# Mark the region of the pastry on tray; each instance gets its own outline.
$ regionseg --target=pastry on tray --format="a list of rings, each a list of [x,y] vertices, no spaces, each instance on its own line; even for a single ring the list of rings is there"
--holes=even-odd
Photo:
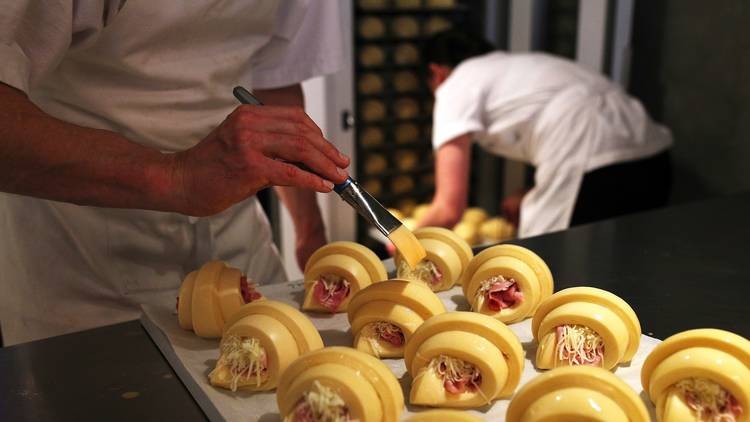
[[[287,304],[271,300],[263,300],[244,305],[227,320],[220,345],[220,354],[215,368],[209,375],[209,380],[212,385],[232,390],[243,389],[254,391],[265,391],[276,387],[280,376],[297,357],[310,351],[323,348],[323,343],[319,333],[309,319],[297,309]]]
[[[435,291],[441,291],[449,289],[457,282],[473,257],[473,253],[469,245],[452,231],[444,228],[432,227],[425,227],[413,231],[414,235],[425,249],[427,256],[412,269],[397,252],[394,258],[398,278],[421,281]]]
[[[410,404],[436,407],[475,408],[486,405],[499,398],[509,397],[519,384],[524,364],[524,353],[519,339],[505,324],[489,316],[471,312],[447,312],[431,318],[423,323],[407,341],[404,353],[405,365],[412,379],[410,398]]]
[[[244,304],[261,299],[262,295],[255,290],[255,285],[236,268],[232,268],[222,261],[210,261],[197,270],[189,273],[185,278],[179,290],[179,295],[177,299],[177,308],[179,324],[183,329],[192,330],[200,337],[213,338],[221,336],[225,321]]]
[[[328,347],[305,354],[293,362],[282,375],[277,388],[277,403],[282,419],[286,422],[311,421],[345,421],[356,420],[361,422],[398,421],[404,407],[404,398],[400,384],[391,370],[377,358],[348,347]]]
[[[304,283],[305,293],[303,305],[303,310],[334,313],[339,312],[345,312],[352,295],[373,283],[379,282],[387,279],[387,273],[382,263],[374,252],[362,245],[353,242],[342,241],[331,243],[320,248],[309,258],[304,271]]]
[[[750,340],[730,332],[717,329],[694,329],[675,334],[656,346],[646,359],[641,370],[641,382],[651,401],[655,403],[657,419],[662,422],[703,421],[750,421]]]
[[[361,290],[353,296],[348,306],[348,317],[354,338],[354,348],[379,358],[402,357],[405,343],[423,322],[433,316],[445,312],[445,308],[441,300],[424,283],[413,281],[393,279],[373,284]]]
[[[406,422],[482,422],[483,420],[465,411],[442,409],[434,409],[436,410],[431,410],[420,412],[406,420]]]
[[[472,259],[462,277],[463,292],[473,311],[491,316],[503,322],[510,323],[519,321],[532,316],[543,300],[553,293],[553,279],[550,271],[543,259],[529,249],[516,245],[502,244],[485,249]]]
[[[577,366],[573,367],[560,367],[539,375],[521,387],[512,399],[508,407],[505,420],[511,422],[573,421],[606,422],[622,421],[627,422],[650,422],[649,414],[641,398],[622,380],[607,370],[588,366]]]
[[[596,366],[611,370],[619,364],[630,362],[640,345],[641,331],[640,323],[633,309],[621,298],[605,290],[589,287],[575,287],[559,291],[543,301],[534,315],[532,322],[532,333],[538,344],[535,366],[539,369],[549,369],[560,366],[583,365]]]

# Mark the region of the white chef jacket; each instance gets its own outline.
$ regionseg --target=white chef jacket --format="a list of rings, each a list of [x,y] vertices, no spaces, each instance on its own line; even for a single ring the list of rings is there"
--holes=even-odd
[[[568,60],[538,53],[518,54],[492,52],[461,62],[437,89],[434,109],[432,142],[435,149],[463,134],[471,134],[481,147],[493,153],[536,166],[535,185],[522,201],[520,219],[519,236],[525,237],[568,228],[582,178],[586,172],[615,163],[652,156],[668,148],[672,142],[669,130],[653,122],[639,102],[602,76],[585,69]]]
[[[232,87],[239,84],[254,89],[287,86],[337,69],[343,60],[337,2],[301,0],[215,0],[208,1],[94,0],[11,0],[0,7],[0,81],[25,91],[35,104],[51,115],[78,125],[115,131],[133,141],[166,152],[182,151],[197,143],[229,115],[238,102],[232,97]],[[184,275],[211,259],[224,259],[261,284],[285,281],[286,277],[271,238],[268,222],[254,197],[212,217],[196,218],[165,212],[89,207],[0,193],[0,321],[6,345],[138,318],[139,304],[172,301]]]

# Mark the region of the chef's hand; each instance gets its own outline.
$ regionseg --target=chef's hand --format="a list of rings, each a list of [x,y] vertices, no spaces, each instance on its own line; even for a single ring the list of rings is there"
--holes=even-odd
[[[240,105],[225,120],[205,138],[192,148],[174,155],[172,159],[173,173],[177,188],[177,209],[185,215],[202,216],[215,214],[253,195],[258,191],[270,185],[303,187],[320,192],[331,192],[334,183],[342,183],[348,176],[344,169],[349,165],[349,160],[324,138],[319,128],[300,107],[285,107]],[[306,165],[313,173],[283,161],[296,162]]]

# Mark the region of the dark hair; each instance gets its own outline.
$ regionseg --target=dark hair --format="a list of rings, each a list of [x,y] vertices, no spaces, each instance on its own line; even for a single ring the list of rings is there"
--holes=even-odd
[[[472,33],[452,29],[436,33],[424,41],[421,51],[421,61],[423,70],[427,70],[429,63],[434,63],[454,67],[469,58],[487,53],[494,50],[494,46],[482,37]]]

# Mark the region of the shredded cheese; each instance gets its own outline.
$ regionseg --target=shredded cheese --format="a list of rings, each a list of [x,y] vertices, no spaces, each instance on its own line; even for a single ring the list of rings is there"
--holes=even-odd
[[[732,410],[732,402],[736,402],[728,391],[715,382],[704,378],[693,377],[684,379],[676,383],[675,387],[684,398],[689,407],[696,412],[701,420],[716,422],[735,422],[740,413],[736,414]]]
[[[410,267],[405,260],[400,260],[398,264],[397,273],[397,277],[403,279],[419,281],[423,282],[431,287],[435,287],[439,286],[442,280],[442,274],[435,263],[429,260],[425,259],[417,264],[414,268]]]
[[[233,335],[224,340],[220,347],[221,355],[219,365],[223,364],[227,365],[232,376],[231,385],[231,390],[236,392],[239,381],[250,382],[256,387],[259,387],[268,377],[266,352],[257,338],[244,338],[239,336]]]
[[[311,389],[305,392],[301,401],[297,406],[297,413],[302,412],[308,416],[313,422],[356,422],[349,417],[349,411],[343,399],[331,389],[323,385],[317,381],[314,381]]]
[[[501,275],[497,275],[482,281],[479,288],[476,292],[474,296],[473,305],[473,310],[477,312],[481,310],[485,302],[489,292],[492,287],[495,283],[502,282],[508,282],[508,289],[517,282],[512,278],[507,279]]]
[[[458,383],[463,382],[470,387],[480,395],[486,403],[490,403],[491,399],[485,396],[480,387],[481,381],[481,372],[476,366],[464,360],[441,354],[430,361],[428,368],[436,373],[444,382],[448,381],[454,383]]]
[[[370,345],[376,357],[380,357],[382,352],[384,352],[381,341],[388,341],[384,339],[389,336],[401,336],[402,340],[404,339],[404,335],[401,329],[397,326],[389,322],[383,321],[376,321],[366,325],[363,329],[363,334]]]
[[[556,354],[559,361],[565,362],[569,365],[596,365],[601,366],[603,362],[604,346],[603,340],[595,331],[588,327],[580,325],[562,325],[557,328],[557,333]]]

